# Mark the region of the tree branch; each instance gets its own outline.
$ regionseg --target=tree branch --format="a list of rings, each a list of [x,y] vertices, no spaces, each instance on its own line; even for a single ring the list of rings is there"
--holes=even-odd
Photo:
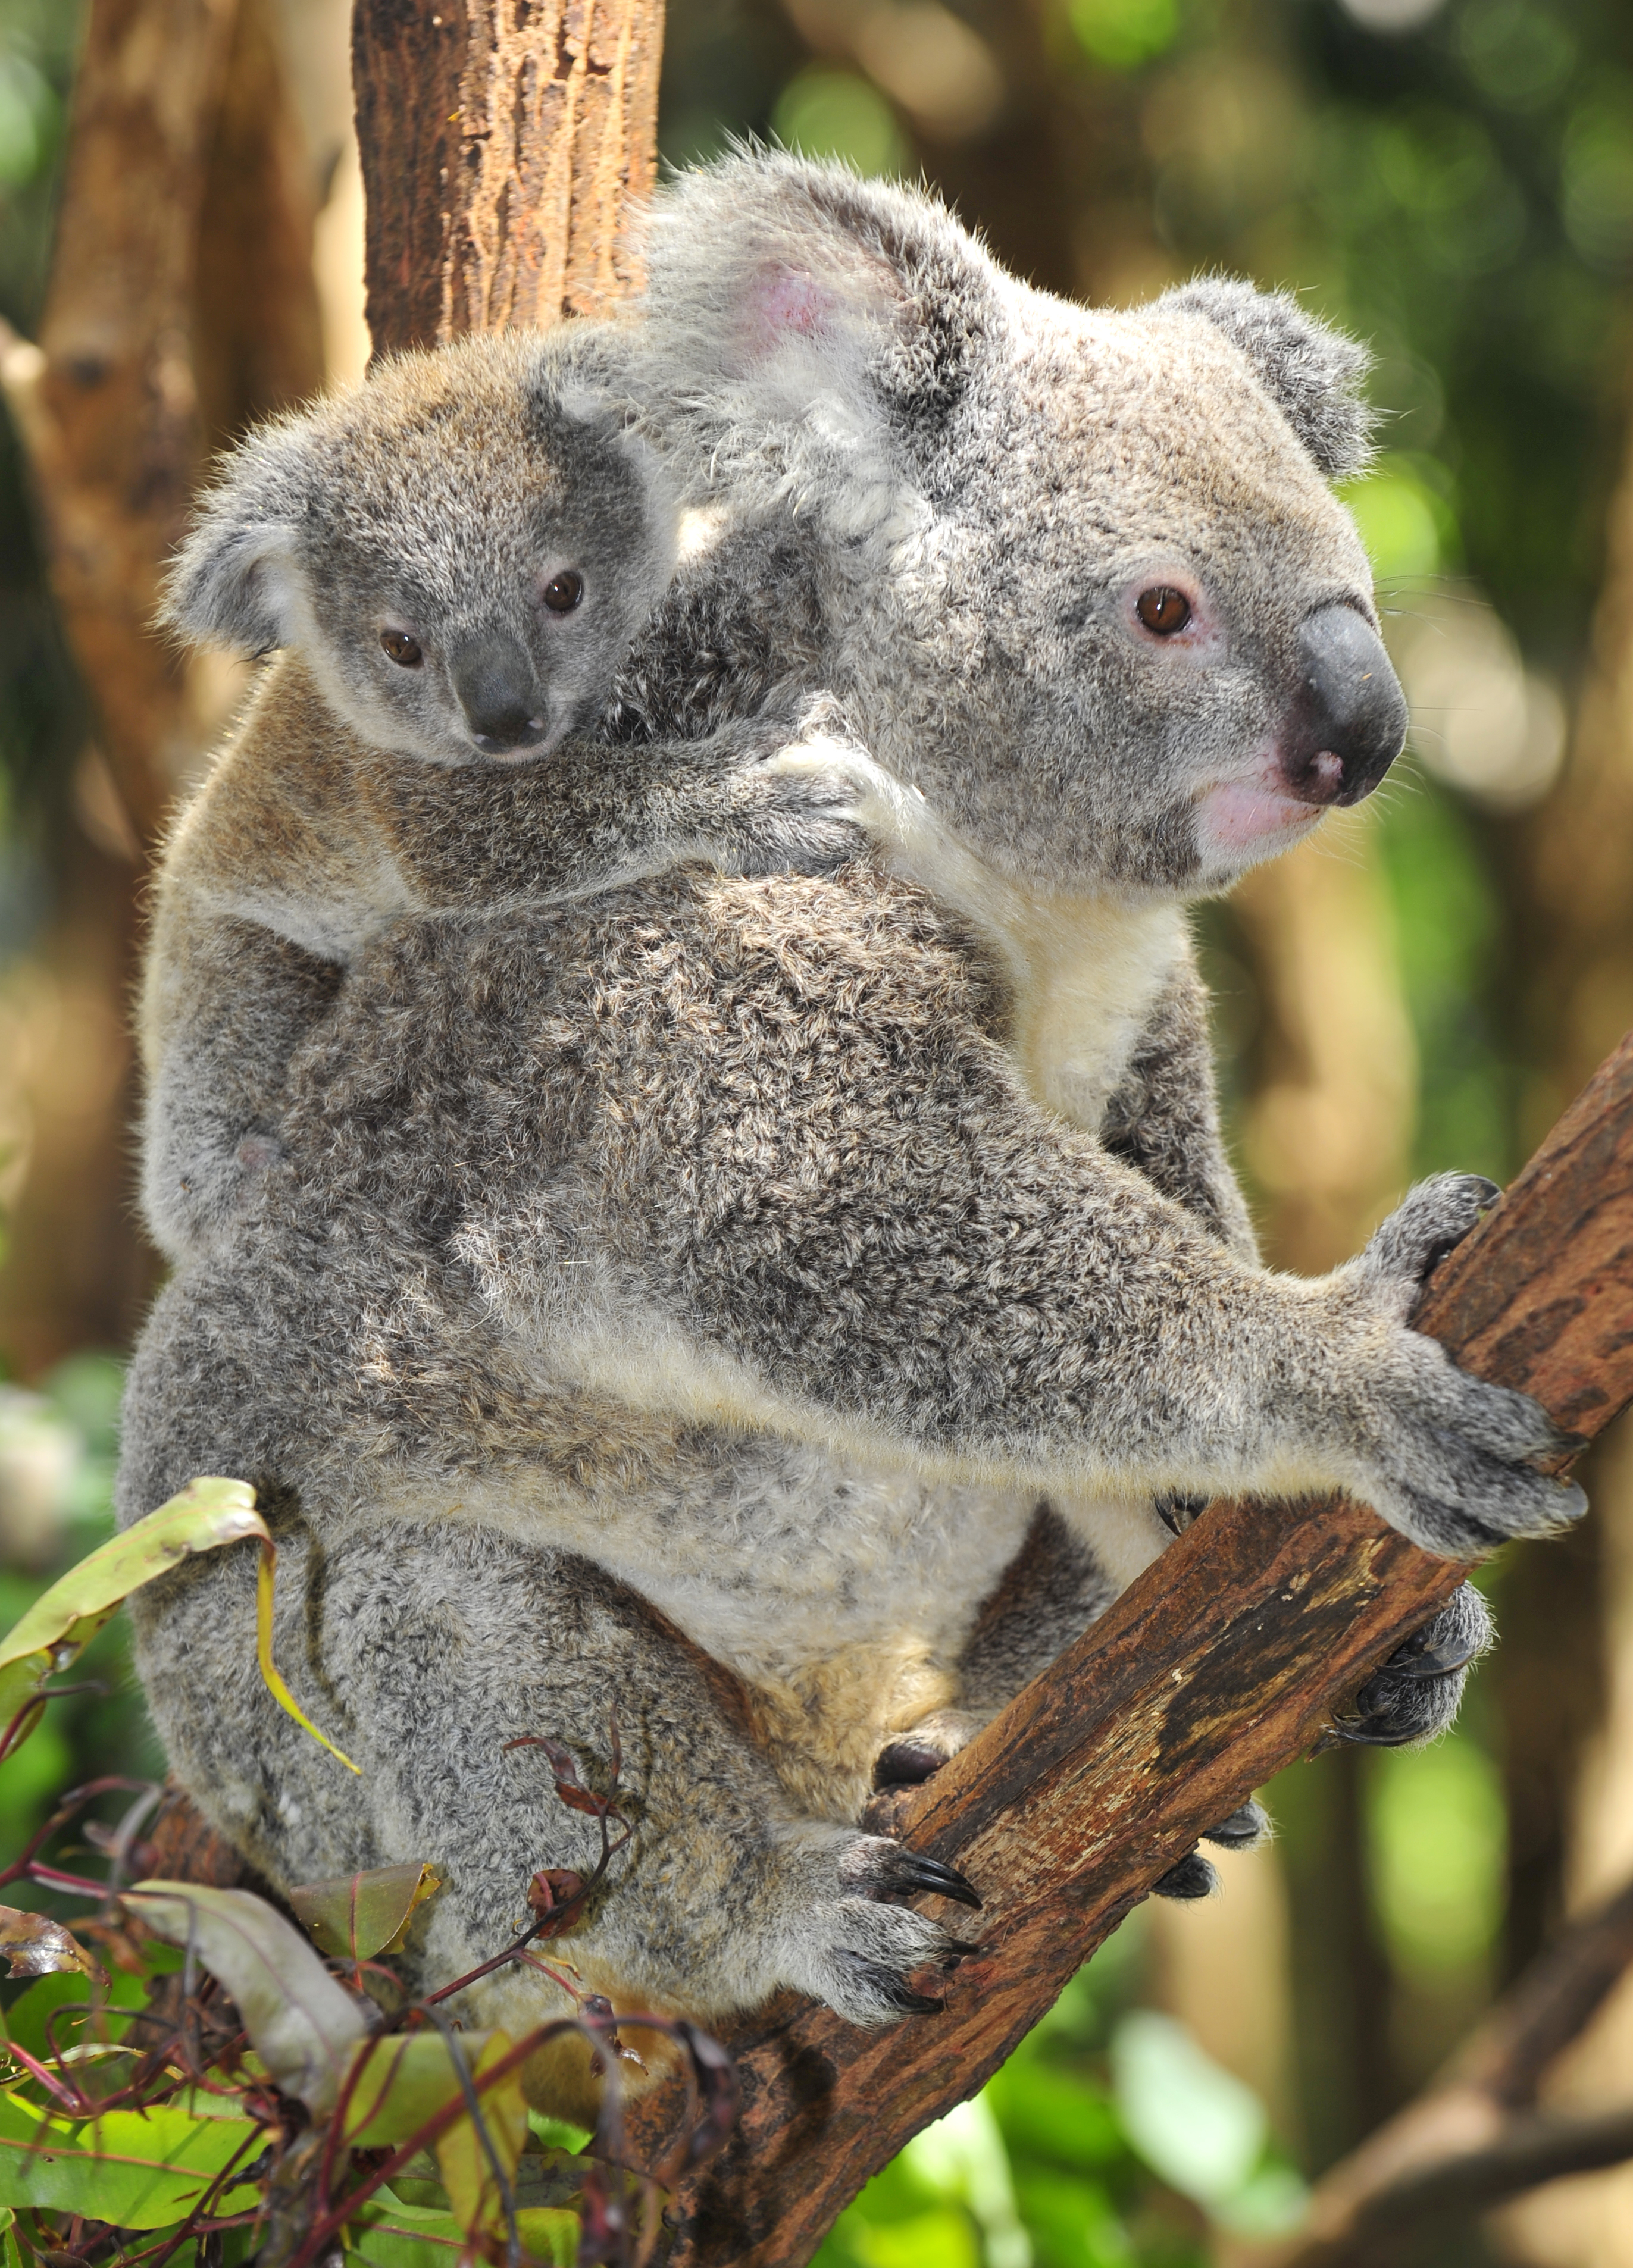
[[[683,2186],[672,2268],[783,2268],[808,2258],[844,2205],[917,2131],[979,2087],[1053,2002],[1069,1977],[1204,1830],[1318,1741],[1336,1707],[1452,1593],[1466,1570],[1422,1554],[1363,1508],[1341,1500],[1292,1506],[1216,1505],[1038,1680],[926,1786],[890,1798],[883,1822],[920,1850],[960,1867],[982,1891],[984,1952],[956,1972],[942,2015],[867,2034],[790,1995],[727,2031],[743,2084],[744,2115],[723,2157]],[[1633,1395],[1633,1036],[1608,1060],[1485,1224],[1442,1266],[1418,1320],[1479,1374],[1536,1393],[1563,1424],[1592,1435]],[[673,2099],[655,2096],[638,2118],[640,2146],[654,2153],[678,2116]],[[1559,2139],[1551,2126],[1525,2162],[1541,2162]]]

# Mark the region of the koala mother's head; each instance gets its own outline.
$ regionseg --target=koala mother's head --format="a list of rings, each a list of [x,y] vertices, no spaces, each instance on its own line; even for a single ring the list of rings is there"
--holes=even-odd
[[[574,377],[566,348],[535,334],[479,336],[382,362],[361,387],[262,428],[231,455],[171,567],[166,617],[185,634],[259,652],[288,646],[301,654],[328,703],[368,744],[441,763],[539,755],[598,711],[617,666],[673,571],[675,515],[651,451],[627,431],[621,406]]]
[[[928,197],[784,157],[757,155],[685,176],[659,199],[648,242],[652,399],[700,484],[722,476],[765,509],[794,509],[824,530],[839,686],[876,751],[993,859],[1023,879],[1193,894],[1218,888],[1375,787],[1403,744],[1406,704],[1378,637],[1369,564],[1351,519],[1328,485],[1365,460],[1364,352],[1281,298],[1233,282],[1198,282],[1130,314],[1089,311],[1022,285]]]

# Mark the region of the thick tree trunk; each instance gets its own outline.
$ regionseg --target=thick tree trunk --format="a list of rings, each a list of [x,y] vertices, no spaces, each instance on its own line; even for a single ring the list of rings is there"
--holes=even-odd
[[[154,1265],[135,1222],[129,1129],[135,1089],[128,1032],[144,850],[157,840],[177,789],[217,733],[238,684],[230,670],[188,665],[151,623],[162,572],[208,451],[248,422],[316,388],[321,379],[311,261],[312,183],[284,104],[270,0],[93,0],[74,92],[68,161],[40,342],[0,338],[0,379],[23,441],[54,594],[94,712],[99,750],[82,758],[79,787],[114,788],[128,818],[129,856],[109,849],[121,829],[111,800],[96,844],[71,834],[60,865],[56,914],[38,953],[43,987],[60,1003],[61,1036],[42,1040],[33,1069],[11,1068],[29,1145],[0,1281],[0,1345],[26,1374],[85,1344],[121,1344],[134,1330]]]
[[[662,36],[662,0],[447,0],[440,10],[396,0],[356,0],[352,65],[366,203],[367,315],[376,353],[433,343],[460,334],[606,313],[631,288],[636,275],[624,239],[629,204],[649,192],[655,172],[657,92]]]

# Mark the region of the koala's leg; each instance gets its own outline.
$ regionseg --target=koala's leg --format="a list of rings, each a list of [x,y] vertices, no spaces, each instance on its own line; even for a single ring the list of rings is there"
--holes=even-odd
[[[275,1649],[279,1666],[307,1714],[362,1770],[356,1778],[292,1722],[264,1688],[255,1660],[255,1551],[247,1547],[190,1562],[132,1599],[137,1665],[172,1764],[211,1820],[277,1887],[397,1861],[430,1860],[445,1883],[428,1911],[417,1962],[423,1982],[442,1984],[501,1950],[526,1921],[529,1879],[542,1867],[593,1873],[601,1848],[596,1822],[560,1801],[542,1738],[561,1742],[587,1783],[609,1796],[614,1714],[624,1759],[616,1800],[634,1830],[561,1953],[615,2003],[709,2017],[756,2005],[785,1985],[813,1995],[856,2023],[879,2023],[936,2004],[914,1973],[956,1962],[959,1944],[941,1925],[899,1902],[922,1892],[979,1904],[957,1872],[849,1823],[800,1815],[735,1715],[735,1687],[645,1603],[588,1563],[452,1520],[432,1527],[355,1516],[331,1536],[263,1487],[280,1547]],[[121,1509],[131,1519],[200,1470],[257,1473],[262,1453],[252,1440],[235,1449],[188,1415],[235,1381],[211,1375],[209,1316],[173,1285],[137,1366]],[[491,1993],[511,2024],[559,2012],[556,1987],[525,1968]],[[155,1419],[167,1400],[178,1420],[168,1431]]]
[[[279,1135],[287,1066],[292,1054],[334,1004],[341,969],[252,922],[202,916],[172,905],[165,909],[156,932],[143,1022],[149,1074],[143,1135],[143,1204],[150,1232],[172,1262],[203,1246],[237,1216],[255,1178],[283,1153]]]

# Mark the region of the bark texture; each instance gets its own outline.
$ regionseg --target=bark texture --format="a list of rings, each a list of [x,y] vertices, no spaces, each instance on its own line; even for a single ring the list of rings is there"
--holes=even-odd
[[[629,203],[649,192],[655,171],[656,108],[662,32],[662,0],[446,0],[440,10],[409,0],[357,0],[353,33],[353,76],[366,200],[367,317],[376,353],[432,344],[461,334],[606,313],[637,276],[624,237]]]
[[[943,2014],[868,2035],[789,1997],[727,2034],[743,2085],[743,2117],[723,2156],[682,2187],[673,2268],[787,2268],[809,2257],[841,2208],[916,2131],[979,2088],[1054,1999],[1068,1977],[1202,1830],[1319,1740],[1336,1707],[1459,1584],[1464,1568],[1425,1556],[1363,1508],[1341,1499],[1289,1507],[1218,1505],[1134,1585],[1106,1616],[926,1787],[880,1800],[880,1824],[967,1874],[983,1894],[982,1950],[955,1974]],[[1633,1035],[1602,1068],[1481,1230],[1443,1266],[1427,1294],[1420,1322],[1476,1373],[1536,1393],[1564,1424],[1592,1435],[1633,1397]],[[639,2144],[654,2156],[679,2108],[658,2097],[641,2113]]]

